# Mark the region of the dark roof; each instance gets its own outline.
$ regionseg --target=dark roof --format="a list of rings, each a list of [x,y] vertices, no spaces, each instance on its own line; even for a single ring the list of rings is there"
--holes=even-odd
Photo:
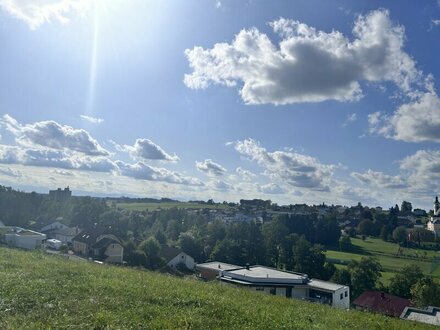
[[[159,253],[160,257],[161,257],[167,261],[165,262],[169,262],[170,261],[179,254],[183,252],[183,251],[175,247],[166,246],[162,246],[162,247]]]
[[[84,230],[74,237],[72,240],[73,241],[81,242],[89,245],[93,245],[96,241],[97,238],[102,235],[106,232],[106,228],[98,227],[97,228],[89,229]]]
[[[106,237],[102,239],[101,239],[92,246],[93,249],[97,249],[106,248],[108,245],[113,244],[120,244],[117,240]]]
[[[410,300],[388,294],[383,292],[377,291],[364,291],[357,299],[353,301],[353,304],[373,312],[384,314],[389,316],[400,317],[404,309],[408,306],[412,306]]]

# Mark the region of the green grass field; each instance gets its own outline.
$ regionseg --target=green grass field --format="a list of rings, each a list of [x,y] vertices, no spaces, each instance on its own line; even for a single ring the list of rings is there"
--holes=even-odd
[[[116,205],[117,207],[133,211],[146,211],[144,210],[152,211],[160,209],[169,209],[173,208],[188,209],[204,209],[202,208],[211,209],[225,209],[230,207],[228,205],[218,204],[209,205],[209,204],[188,203],[180,202],[182,203],[174,202],[164,202],[162,203],[117,203]]]
[[[354,252],[351,253],[334,250],[329,250],[325,253],[328,259],[337,263],[345,263],[354,260],[359,260],[363,257],[370,256],[376,258],[381,264],[384,270],[381,280],[383,284],[387,284],[389,280],[395,273],[400,271],[405,266],[411,264],[415,264],[419,266],[424,273],[440,279],[440,266],[438,267],[432,272],[432,258],[436,256],[440,257],[440,253],[433,251],[428,251],[417,249],[402,248],[400,255],[398,256],[399,247],[396,243],[384,242],[383,240],[372,238],[368,238],[364,241],[358,238],[352,238],[351,240],[354,247]]]
[[[153,329],[367,329],[425,329],[430,327],[423,325],[364,312],[339,310],[327,306],[272,296],[250,291],[223,286],[217,283],[206,283],[193,279],[182,279],[151,272],[113,266],[71,261],[38,252],[26,252],[0,247],[0,329],[7,329]]]

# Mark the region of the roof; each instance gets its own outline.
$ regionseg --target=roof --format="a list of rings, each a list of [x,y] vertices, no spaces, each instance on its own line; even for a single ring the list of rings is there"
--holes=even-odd
[[[368,310],[390,316],[399,317],[407,306],[411,306],[410,300],[388,294],[383,292],[377,291],[366,291],[353,301],[353,304]]]
[[[55,234],[67,236],[74,236],[78,234],[79,233],[79,229],[74,227],[67,227],[69,228],[59,229],[53,230],[52,233]]]
[[[84,243],[89,245],[93,245],[98,237],[105,233],[106,229],[98,227],[98,228],[89,229],[81,231],[80,233],[75,236],[72,240],[75,241]]]
[[[175,247],[165,246],[163,246],[160,251],[159,253],[160,257],[161,257],[167,261],[165,262],[169,262],[170,261],[178,255],[183,252],[183,251]]]
[[[92,246],[93,249],[97,249],[106,248],[111,244],[121,244],[116,240],[108,237],[104,237],[106,238],[101,239]]]
[[[200,268],[214,270],[218,271],[221,270],[230,270],[235,269],[242,268],[241,266],[230,264],[221,262],[213,261],[215,262],[211,262],[199,264],[196,265],[196,268]]]
[[[348,286],[341,285],[336,283],[319,280],[315,279],[311,279],[308,283],[307,285],[310,287],[318,289],[332,291],[332,292],[336,291],[340,289],[348,289]]]
[[[403,319],[421,322],[424,323],[440,326],[440,308],[438,307],[429,306],[428,308],[424,309],[420,309],[412,307],[406,307],[401,316],[399,316]]]
[[[241,284],[256,285],[268,284],[275,285],[282,285],[305,284],[308,282],[308,278],[306,274],[297,273],[285,271],[281,271],[276,269],[258,265],[256,266],[247,267],[226,271],[222,271],[220,279],[229,282],[240,282]]]

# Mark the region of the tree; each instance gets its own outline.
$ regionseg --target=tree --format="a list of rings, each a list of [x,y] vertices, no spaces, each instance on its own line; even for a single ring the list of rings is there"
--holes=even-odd
[[[409,231],[409,239],[417,243],[419,247],[421,246],[421,242],[432,242],[435,240],[435,236],[433,232],[428,230],[424,228],[414,228]]]
[[[331,279],[333,282],[343,285],[351,286],[351,274],[349,270],[347,269],[336,269]]]
[[[351,251],[352,247],[352,244],[350,238],[347,236],[342,236],[339,240],[339,245],[340,251],[342,251],[346,252]]]
[[[411,287],[415,285],[419,281],[424,278],[424,276],[420,268],[416,265],[409,265],[404,267],[401,271],[397,273],[391,278],[389,286],[389,292],[394,295],[405,298],[411,298]]]
[[[401,213],[404,214],[408,214],[412,212],[412,204],[410,203],[411,202],[403,201],[401,205]]]
[[[358,226],[358,230],[361,235],[365,235],[368,236],[372,234],[373,230],[373,226],[374,226],[373,222],[369,219],[365,219],[361,221]]]
[[[406,227],[402,226],[400,226],[395,229],[394,230],[392,236],[394,241],[395,241],[401,245],[405,243],[407,240],[407,234]]]
[[[300,237],[293,248],[294,269],[299,272],[307,274],[312,277],[316,277],[321,278],[325,276],[325,272],[324,267],[326,258],[321,245],[311,245],[304,237]]]
[[[357,297],[365,291],[375,288],[377,281],[381,275],[382,267],[378,261],[370,257],[366,258],[364,257],[359,261],[352,260],[347,266],[350,273],[351,279],[351,292],[353,297]]]
[[[440,306],[440,285],[434,282],[431,277],[424,277],[411,288],[411,294],[413,303],[420,307],[435,306]]]
[[[139,250],[140,250],[145,253],[146,257],[146,260],[145,267],[149,269],[154,270],[160,268],[162,265],[162,261],[159,255],[160,249],[160,245],[158,241],[153,237],[151,237],[146,240],[142,241],[139,246]]]
[[[181,233],[179,236],[178,244],[182,250],[183,251],[194,258],[198,262],[202,261],[203,257],[203,248],[200,243],[190,232],[185,232],[187,233]]]

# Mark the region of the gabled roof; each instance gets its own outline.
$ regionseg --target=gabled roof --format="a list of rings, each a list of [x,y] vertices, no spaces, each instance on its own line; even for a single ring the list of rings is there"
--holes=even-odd
[[[412,306],[410,300],[388,294],[383,292],[377,291],[366,291],[353,301],[353,304],[373,312],[384,314],[390,316],[399,317],[407,306]]]
[[[165,259],[166,263],[170,261],[178,255],[183,252],[183,251],[175,247],[165,246],[163,246],[160,251],[159,254],[161,258]]]
[[[116,240],[108,237],[104,237],[106,238],[101,239],[92,246],[93,249],[97,249],[106,248],[108,245],[113,244],[119,244],[121,243]]]
[[[67,227],[69,228],[59,229],[54,230],[50,233],[55,234],[57,234],[67,236],[74,236],[78,234],[79,233],[79,229],[75,227]]]
[[[92,245],[96,242],[97,238],[106,232],[106,228],[99,227],[95,228],[89,229],[84,230],[77,235],[71,240],[87,244],[88,245]]]

